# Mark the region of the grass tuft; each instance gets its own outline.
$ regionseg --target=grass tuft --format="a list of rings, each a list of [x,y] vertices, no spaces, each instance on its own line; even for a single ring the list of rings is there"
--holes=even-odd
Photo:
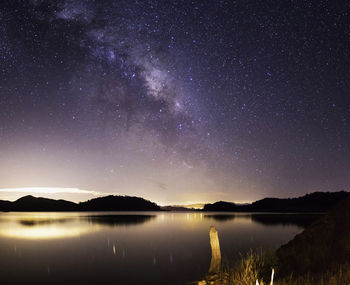
[[[203,284],[247,285],[316,285],[350,285],[350,264],[344,264],[342,265],[317,274],[313,273],[313,274],[308,273],[298,276],[292,273],[287,277],[279,278],[278,273],[278,265],[276,255],[272,252],[264,252],[261,250],[257,252],[252,250],[244,255],[241,255],[241,259],[234,264],[223,266],[222,272],[217,275],[218,279]],[[273,282],[271,282],[273,268],[275,271]]]

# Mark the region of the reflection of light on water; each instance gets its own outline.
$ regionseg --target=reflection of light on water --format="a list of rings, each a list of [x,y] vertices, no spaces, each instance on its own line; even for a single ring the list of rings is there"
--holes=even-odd
[[[52,239],[72,237],[78,237],[83,234],[90,232],[93,230],[91,227],[80,227],[76,226],[72,227],[67,227],[52,225],[42,225],[30,227],[22,226],[18,226],[12,225],[8,228],[0,228],[0,236],[24,239]]]
[[[195,221],[202,220],[203,218],[203,214],[201,213],[187,213],[186,215],[186,219],[189,221]]]
[[[24,213],[22,214],[11,214],[7,216],[2,216],[0,220],[0,236],[13,238],[37,240],[48,239],[53,239],[74,237],[78,237],[85,234],[99,230],[99,225],[92,226],[86,223],[82,223],[77,220],[71,219],[71,217],[53,213],[47,214],[42,213],[30,214]]]

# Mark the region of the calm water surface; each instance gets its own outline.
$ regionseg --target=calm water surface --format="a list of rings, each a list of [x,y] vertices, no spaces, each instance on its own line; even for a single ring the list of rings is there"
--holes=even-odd
[[[211,256],[209,240],[209,229],[212,224],[218,231],[223,259],[231,261],[237,259],[240,253],[245,253],[251,248],[275,249],[290,240],[310,222],[315,219],[315,215],[281,214],[256,214],[174,213],[145,212],[137,213],[0,213],[0,284],[134,284],[184,284],[188,282],[202,279],[207,273]]]

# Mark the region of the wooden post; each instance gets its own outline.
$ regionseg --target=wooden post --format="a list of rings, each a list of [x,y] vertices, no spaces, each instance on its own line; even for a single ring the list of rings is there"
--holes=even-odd
[[[221,265],[221,254],[219,242],[218,233],[215,227],[211,226],[209,234],[210,238],[210,242],[212,254],[212,256],[209,270],[205,280],[199,281],[196,282],[197,285],[207,285],[211,284],[213,285],[218,284],[219,280]]]
[[[219,273],[221,268],[221,254],[219,242],[218,233],[215,227],[211,226],[210,229],[210,240],[212,255],[209,271],[209,275],[214,275]]]

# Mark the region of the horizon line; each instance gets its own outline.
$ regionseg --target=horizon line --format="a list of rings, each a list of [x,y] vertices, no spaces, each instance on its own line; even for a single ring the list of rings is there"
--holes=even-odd
[[[0,188],[0,193],[27,193],[35,198],[34,193],[39,194],[57,194],[61,193],[70,194],[89,194],[96,198],[108,196],[120,196],[139,197],[144,199],[155,203],[159,206],[163,207],[167,206],[178,207],[184,207],[199,204],[203,205],[222,201],[237,204],[250,204],[257,201],[268,198],[289,199],[301,197],[309,194],[316,193],[323,193],[346,192],[350,193],[350,192],[344,190],[334,191],[317,191],[306,193],[302,195],[294,197],[264,197],[256,200],[246,201],[225,201],[221,199],[213,202],[196,202],[172,203],[166,203],[168,204],[154,202],[150,199],[140,196],[130,195],[117,193],[103,192],[82,189],[75,187],[15,187],[13,188]],[[76,203],[83,202],[87,200],[80,200],[76,202],[74,200],[58,198],[58,200],[64,200]],[[13,200],[6,200],[13,202],[27,195],[25,195]],[[52,198],[36,196],[36,198],[41,198],[54,199]]]

